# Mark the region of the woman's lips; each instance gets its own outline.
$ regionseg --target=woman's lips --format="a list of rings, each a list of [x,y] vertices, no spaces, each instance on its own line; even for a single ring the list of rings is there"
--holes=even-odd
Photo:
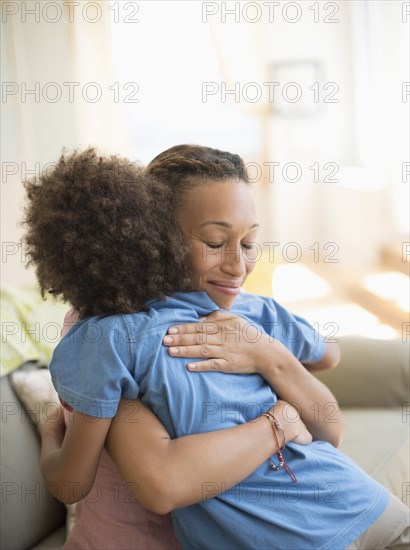
[[[231,296],[233,295],[237,295],[240,291],[241,287],[241,283],[237,282],[217,281],[209,281],[209,284],[211,284],[215,287],[220,291],[226,294]]]

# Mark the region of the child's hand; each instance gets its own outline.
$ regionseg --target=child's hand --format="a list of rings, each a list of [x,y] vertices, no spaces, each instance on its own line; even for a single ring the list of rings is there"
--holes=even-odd
[[[263,366],[272,361],[272,355],[274,342],[270,340],[268,335],[255,325],[242,318],[225,312],[216,311],[199,322],[175,326],[168,329],[168,333],[163,340],[163,344],[167,346],[170,356],[193,358],[203,358],[207,360],[188,363],[188,369],[195,372],[206,371],[219,371],[227,373],[246,374],[259,372]]]

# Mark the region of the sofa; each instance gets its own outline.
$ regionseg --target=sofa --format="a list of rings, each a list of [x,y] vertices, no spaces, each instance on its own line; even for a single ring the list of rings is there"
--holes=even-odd
[[[409,345],[399,340],[379,340],[356,337],[342,337],[339,342],[342,350],[342,361],[336,369],[317,375],[334,393],[343,411],[346,425],[346,433],[340,448],[353,459],[368,473],[384,485],[408,506],[410,501],[409,446],[410,408],[409,387]],[[40,470],[40,440],[36,428],[14,390],[10,379],[11,373],[0,378],[2,412],[1,435],[1,477],[2,491],[0,547],[4,550],[55,549],[61,548],[65,539],[66,508],[47,492]],[[39,363],[26,363],[18,369],[37,368]],[[329,422],[333,411],[329,408]],[[135,550],[139,546],[136,540]]]

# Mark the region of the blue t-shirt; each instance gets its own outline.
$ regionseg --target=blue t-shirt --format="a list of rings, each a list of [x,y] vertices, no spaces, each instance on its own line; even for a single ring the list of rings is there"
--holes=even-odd
[[[134,399],[138,398],[156,414],[172,438],[190,434],[213,431],[238,425],[258,417],[277,401],[277,396],[259,374],[238,375],[217,372],[193,373],[186,370],[187,359],[170,357],[162,340],[171,325],[193,322],[219,308],[204,292],[178,293],[164,301],[151,301],[143,313],[95,317],[79,322],[65,336],[55,350],[50,368],[54,384],[61,398],[77,410],[91,416],[110,417],[115,415],[120,398]],[[283,468],[277,471],[270,469],[268,460],[239,484],[215,497],[206,500],[207,494],[216,491],[212,480],[204,484],[204,501],[172,512],[176,536],[184,548],[210,549],[326,549],[345,548],[371,525],[387,507],[388,492],[363,471],[350,459],[327,442],[315,441],[305,446],[289,442],[282,452],[300,482],[294,484]],[[254,328],[245,335],[256,340],[255,326],[283,343],[301,362],[310,363],[317,361],[323,356],[325,345],[323,340],[305,320],[290,313],[270,298],[258,297],[244,292],[239,295],[230,313],[243,317]]]

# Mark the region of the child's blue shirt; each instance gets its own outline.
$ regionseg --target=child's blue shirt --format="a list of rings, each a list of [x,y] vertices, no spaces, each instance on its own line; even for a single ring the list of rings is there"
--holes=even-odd
[[[258,417],[278,400],[276,394],[259,374],[238,375],[215,372],[195,373],[186,370],[187,358],[170,357],[162,340],[170,326],[193,322],[219,308],[204,292],[178,293],[164,301],[151,301],[143,313],[95,317],[79,322],[65,336],[55,350],[50,368],[54,384],[60,397],[77,410],[91,416],[114,417],[120,398],[135,399],[140,398],[159,418],[172,438],[190,434],[213,431],[238,425]],[[207,499],[207,491],[214,494],[215,486],[211,479],[203,485],[204,501],[172,512],[177,537],[184,548],[218,549],[326,549],[345,548],[371,525],[386,508],[388,492],[364,472],[351,460],[327,442],[315,441],[306,447],[289,442],[283,452],[284,459],[291,467],[300,482],[294,484],[284,469],[270,470],[268,460],[238,485],[221,493],[218,497]],[[324,340],[305,320],[290,313],[270,298],[260,297],[242,292],[229,313],[243,317],[253,326],[280,340],[301,362],[310,363],[320,360],[325,350]],[[256,341],[259,335],[253,330],[242,329],[238,336]],[[329,422],[335,409],[329,407]]]

